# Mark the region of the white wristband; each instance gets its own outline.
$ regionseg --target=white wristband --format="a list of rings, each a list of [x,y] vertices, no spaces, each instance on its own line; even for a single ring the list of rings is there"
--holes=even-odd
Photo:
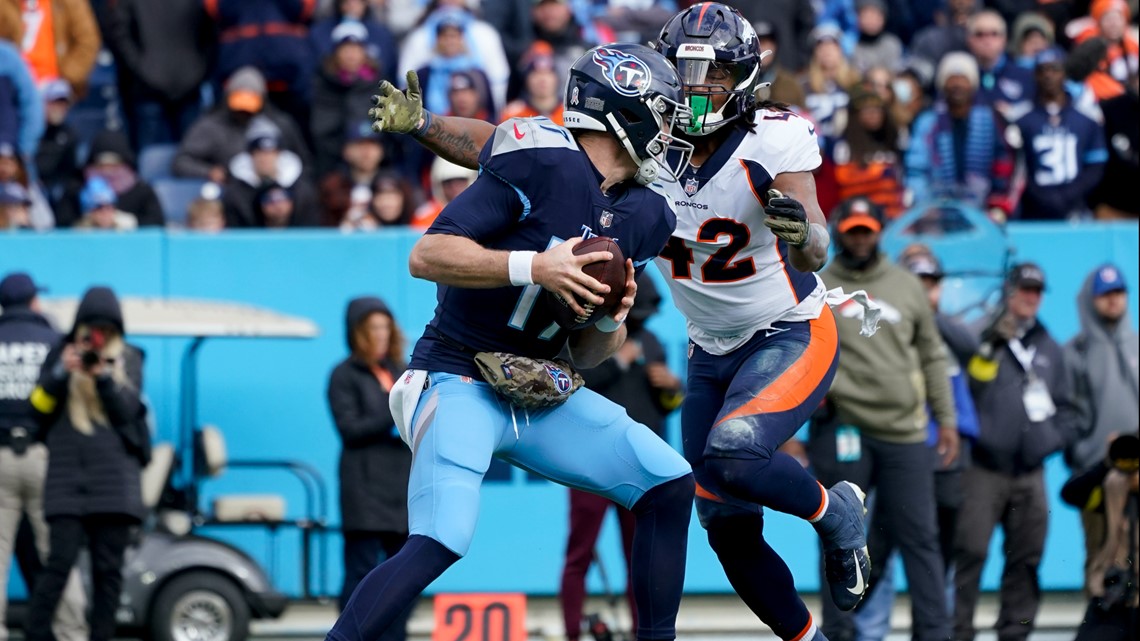
[[[620,322],[616,321],[611,316],[606,315],[596,322],[594,326],[598,331],[606,333],[612,333],[618,330],[622,325],[624,321]]]
[[[512,285],[517,286],[526,286],[535,284],[532,278],[532,263],[537,252],[533,251],[513,251],[509,253],[508,264],[509,278]]]

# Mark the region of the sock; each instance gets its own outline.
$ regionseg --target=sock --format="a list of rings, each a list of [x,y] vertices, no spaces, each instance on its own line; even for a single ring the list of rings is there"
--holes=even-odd
[[[395,622],[402,621],[401,614],[412,606],[423,590],[461,557],[427,536],[413,535],[407,541],[400,552],[372,570],[356,588],[333,628],[328,634],[326,641],[373,641]]]
[[[785,640],[812,639],[804,634],[812,624],[811,615],[797,593],[792,575],[786,564],[763,538],[763,519],[759,513],[715,517],[709,524],[708,535],[710,544],[717,555],[733,588],[744,602],[761,621],[770,627],[777,636]]]
[[[810,519],[821,515],[821,486],[794,458],[782,452],[776,452],[767,458],[733,458],[711,457],[705,460],[706,469],[716,480],[719,488],[734,498],[750,502],[804,519]],[[826,491],[823,495],[826,502]]]
[[[637,640],[642,641],[668,641],[676,638],[676,619],[683,590],[688,528],[691,518],[695,484],[690,474],[652,488],[631,508],[636,520],[631,562],[634,582],[632,586],[637,607]]]

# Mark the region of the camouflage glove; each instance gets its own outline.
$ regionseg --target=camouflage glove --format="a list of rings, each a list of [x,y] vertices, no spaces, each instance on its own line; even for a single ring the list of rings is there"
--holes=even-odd
[[[427,116],[423,106],[419,80],[415,71],[409,71],[406,76],[408,87],[406,92],[401,91],[388,81],[381,82],[379,86],[379,94],[371,97],[375,106],[367,112],[373,122],[372,127],[374,131],[407,134],[417,132],[421,120]]]
[[[807,219],[807,214],[802,204],[793,198],[785,197],[779,190],[771,189],[767,192],[767,202],[764,207],[766,217],[764,222],[767,227],[771,229],[774,235],[783,240],[789,245],[797,247],[804,247],[810,239],[811,226]]]
[[[539,409],[557,406],[566,400],[585,383],[582,376],[563,360],[551,360],[535,359],[502,352],[480,352],[475,355],[475,362],[485,380],[502,396],[521,409]]]

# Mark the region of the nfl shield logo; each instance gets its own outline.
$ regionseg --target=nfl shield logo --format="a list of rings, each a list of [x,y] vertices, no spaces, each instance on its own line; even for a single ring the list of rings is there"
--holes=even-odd
[[[613,214],[608,211],[603,211],[599,219],[599,223],[602,228],[607,228],[611,226],[613,219]]]
[[[695,194],[698,189],[699,185],[697,178],[688,178],[685,183],[684,190],[687,194],[691,196]]]

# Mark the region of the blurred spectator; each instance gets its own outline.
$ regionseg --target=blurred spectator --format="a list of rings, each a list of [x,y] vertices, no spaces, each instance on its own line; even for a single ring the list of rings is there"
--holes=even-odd
[[[176,143],[184,137],[201,112],[201,86],[213,61],[217,40],[213,23],[208,19],[202,0],[117,0],[107,6],[107,44],[114,56],[126,126],[133,148],[137,152],[150,145]]]
[[[1137,355],[1140,351],[1140,340],[1128,314],[1128,292],[1123,276],[1116,266],[1105,263],[1087,276],[1077,297],[1077,305],[1081,326],[1080,332],[1065,345],[1064,352],[1071,376],[1074,401],[1079,410],[1081,437],[1065,451],[1066,461],[1074,474],[1081,474],[1095,467],[1104,460],[1111,437],[1137,421],[1140,411],[1140,370],[1137,363]],[[1086,570],[1104,541],[1104,514],[1082,512],[1081,517],[1085,538]]]
[[[31,176],[13,143],[0,140],[0,183],[9,182],[15,182],[25,189],[31,201],[29,216],[31,227],[37,230],[44,230],[54,227],[54,218],[52,210],[37,183]]]
[[[1005,52],[1007,41],[1007,27],[1003,18],[996,11],[985,10],[971,16],[967,23],[968,49],[978,63],[979,73],[979,86],[976,98],[977,103],[993,106],[1007,120],[1015,120],[1031,108],[1035,90],[1033,71],[1018,65],[1008,58]]]
[[[108,641],[113,638],[123,579],[122,566],[131,531],[144,517],[140,480],[142,468],[149,462],[151,448],[146,406],[143,401],[143,351],[126,342],[122,310],[114,292],[107,287],[92,287],[85,292],[77,309],[74,326],[62,343],[48,354],[30,398],[39,428],[38,439],[47,445],[50,460],[44,490],[44,514],[50,526],[50,553],[32,592],[25,632],[28,641],[52,640],[51,621],[81,548],[89,550],[93,587],[90,619],[91,641]]]
[[[0,182],[0,231],[31,229],[30,212],[32,201],[28,192],[20,183],[13,181]],[[0,624],[4,619],[0,617]]]
[[[1012,179],[1014,164],[1013,152],[1004,140],[1005,124],[993,108],[975,102],[979,79],[977,64],[969,53],[955,52],[946,56],[939,65],[935,85],[940,95],[933,107],[920,115],[913,124],[911,143],[905,157],[908,188],[912,191],[914,204],[919,205],[936,198],[957,198],[969,205],[987,210],[994,218],[1003,219],[1012,211],[1015,202]]]
[[[281,148],[281,140],[277,132],[271,128],[251,129],[246,138],[247,151],[239,154],[230,162],[229,177],[223,191],[227,228],[259,227],[267,222],[286,223],[290,226],[315,226],[319,219],[316,197],[303,174],[301,160],[295,153]],[[262,200],[272,188],[279,188],[288,198],[282,198],[280,193],[273,194],[267,203]],[[264,204],[272,205],[267,211]],[[262,216],[267,213],[267,217],[263,221]]]
[[[483,2],[481,8],[483,19],[500,34],[505,55],[508,61],[516,61],[521,59],[534,42],[534,36],[531,18],[531,8],[534,0],[497,0],[493,2]]]
[[[32,75],[38,84],[56,78],[63,78],[81,95],[85,94],[89,75],[94,67],[101,44],[100,33],[88,0],[0,0],[10,6],[15,6],[21,19],[16,22],[12,42],[19,43]]]
[[[36,413],[29,399],[39,377],[40,368],[50,351],[60,343],[62,336],[41,313],[38,295],[43,290],[25,273],[9,273],[0,282],[0,377],[3,383],[0,387],[0,638],[7,639],[6,614],[10,563],[22,518],[34,532],[35,552],[45,560],[48,555],[49,534],[43,511],[43,490],[48,464],[47,450],[37,437]],[[79,573],[75,571],[69,575],[59,608],[51,622],[57,641],[87,641],[87,629],[84,612],[86,601]],[[25,559],[21,558],[20,563],[26,576]],[[0,186],[0,204],[6,192]],[[27,584],[34,588],[34,579]]]
[[[853,66],[858,70],[863,72],[876,66],[894,69],[902,63],[903,53],[902,43],[896,35],[885,31],[887,13],[888,9],[885,0],[859,0],[856,2],[858,21],[858,37],[851,59]]]
[[[612,356],[596,367],[581,371],[586,387],[625,408],[630,417],[648,427],[662,439],[665,435],[665,418],[680,406],[683,398],[683,382],[668,368],[665,349],[657,337],[645,327],[645,322],[657,311],[661,298],[648,274],[643,273],[638,279],[638,295],[627,319],[627,335],[624,342]],[[587,572],[595,559],[596,545],[606,514],[612,506],[616,510],[626,562],[626,593],[633,629],[637,629],[637,612],[629,575],[635,520],[632,512],[604,498],[576,489],[569,489],[569,528],[559,593],[566,637],[570,641],[578,641],[581,635],[583,608],[585,604]]]
[[[859,81],[859,74],[848,62],[840,45],[840,31],[833,25],[821,25],[812,32],[813,54],[805,78],[806,107],[816,125],[821,145],[831,144],[846,126],[848,96],[845,90]]]
[[[448,106],[447,115],[464,118],[483,120],[489,122],[494,122],[494,110],[490,104],[489,96],[485,88],[485,78],[482,73],[477,70],[470,70],[453,72],[448,81]]]
[[[162,226],[165,221],[164,213],[154,189],[139,177],[136,168],[136,160],[125,134],[120,131],[101,131],[93,138],[83,173],[85,179],[100,177],[113,188],[118,209],[137,218],[137,226]],[[74,225],[85,212],[78,209],[80,199],[79,190],[74,187],[65,194],[55,212],[57,227],[68,227]]]
[[[1135,36],[1130,30],[1131,9],[1125,0],[1094,0],[1091,4],[1089,17],[1069,24],[1066,29],[1075,43],[1082,43],[1091,38],[1099,37],[1105,40],[1107,47],[1107,72],[1120,83],[1127,82],[1129,75],[1140,70],[1140,47]]]
[[[459,166],[437,157],[432,164],[430,175],[431,193],[431,199],[416,209],[411,222],[412,226],[419,229],[427,229],[439,214],[445,205],[455,198],[473,183],[478,174],[475,170]]]
[[[896,125],[902,130],[911,131],[911,125],[920,113],[928,109],[929,101],[925,88],[929,81],[922,76],[920,70],[911,65],[896,73],[891,82],[891,93],[893,97],[890,110]]]
[[[216,233],[225,230],[225,220],[224,207],[221,197],[221,187],[214,183],[206,183],[203,187],[200,195],[189,204],[187,213],[186,226],[188,230],[208,233]]]
[[[1055,44],[1055,34],[1053,26],[1048,19],[1039,13],[1027,12],[1019,15],[1014,22],[1010,34],[1010,41],[1007,51],[1008,55],[1018,64],[1024,67],[1032,68],[1037,54]]]
[[[396,41],[391,32],[366,0],[335,0],[333,14],[314,23],[310,29],[310,40],[316,60],[323,60],[335,47],[334,29],[345,21],[355,20],[363,25],[368,33],[364,43],[367,58],[377,62],[382,77],[386,79],[395,78],[399,72],[396,66],[398,59],[398,50]]]
[[[89,178],[78,196],[80,217],[71,225],[77,229],[109,230],[118,231],[135,231],[139,224],[138,220],[133,214],[122,211],[117,207],[117,197],[112,187],[104,178],[96,176]]]
[[[481,91],[484,95],[483,101],[489,104],[493,101],[490,80],[480,67],[480,61],[477,54],[470,48],[471,44],[465,36],[465,30],[469,28],[467,14],[456,11],[443,11],[437,22],[437,37],[435,41],[435,56],[424,66],[417,69],[423,93],[425,108],[436,113],[448,113],[450,104],[449,96],[451,78],[455,73],[465,72],[480,78]]]
[[[1106,534],[1086,572],[1086,580],[1091,597],[1075,641],[1130,641],[1136,637],[1137,610],[1140,605],[1138,589],[1137,560],[1140,556],[1137,534],[1140,530],[1140,503],[1138,498],[1140,474],[1140,435],[1134,430],[1111,440],[1107,456],[1092,469],[1069,480],[1062,489],[1062,498],[1085,514],[1100,513],[1106,521]]]
[[[312,222],[306,221],[298,210],[298,203],[292,191],[280,186],[274,185],[262,190],[255,203],[254,216],[254,227],[266,229],[283,229],[297,227],[314,226]]]
[[[336,166],[346,142],[346,123],[353,123],[366,116],[380,73],[377,61],[368,56],[366,45],[368,33],[364,25],[353,20],[345,20],[332,31],[334,50],[323,60],[314,83],[314,94],[310,127],[314,143],[316,175],[324,175]]]
[[[38,174],[53,210],[58,208],[65,195],[76,188],[81,179],[81,173],[78,162],[79,137],[74,128],[66,122],[72,99],[70,88],[65,81],[57,79],[46,84],[43,88],[43,96],[46,127],[36,152],[35,160]]]
[[[896,126],[884,100],[863,82],[852,89],[849,107],[849,121],[841,139],[834,144],[831,153],[839,201],[844,201],[863,196],[880,207],[888,220],[893,220],[903,212],[903,169],[900,149],[906,133]]]
[[[935,23],[917,32],[910,44],[910,53],[916,63],[921,63],[927,74],[932,75],[946,54],[958,51],[967,51],[967,41],[966,24],[969,17],[980,9],[980,0],[946,0],[945,4],[935,15]]]
[[[433,90],[422,72],[419,77],[424,88],[425,108],[435,113],[444,113],[446,108],[446,82],[452,72],[474,68],[482,70],[489,80],[491,94],[495,105],[500,106],[506,104],[506,93],[511,69],[504,53],[501,38],[490,25],[474,17],[464,6],[462,0],[433,0],[430,13],[421,26],[409,34],[402,44],[399,66],[401,70],[419,70],[427,66],[443,82]]]
[[[948,362],[927,296],[916,278],[888,258],[878,245],[884,218],[876,206],[864,198],[843,202],[834,218],[838,253],[820,275],[828,288],[865,289],[882,308],[882,323],[873,342],[859,335],[863,308],[853,303],[838,308],[835,321],[844,358],[840,360],[825,410],[812,427],[809,456],[820,483],[826,486],[846,479],[875,492],[869,539],[881,541],[881,560],[893,549],[901,551],[912,600],[913,637],[919,641],[948,639],[950,624],[946,611],[944,569],[938,546],[934,480],[935,452],[927,446],[927,403],[938,426],[937,453],[946,464],[958,455],[957,423],[948,374]],[[837,610],[829,595],[822,598],[824,617],[821,631],[830,639],[850,639],[855,626],[850,614]]]
[[[525,55],[520,69],[523,79],[523,89],[518,99],[508,104],[504,109],[501,117],[502,121],[518,117],[522,118],[540,116],[546,117],[558,125],[563,125],[563,103],[562,96],[563,86],[559,79],[551,47],[546,42],[536,42]]]
[[[1126,92],[1117,97],[1102,101],[1100,105],[1104,118],[1105,137],[1108,145],[1108,156],[1103,179],[1093,193],[1092,201],[1095,205],[1095,215],[1100,220],[1133,219],[1140,217],[1140,191],[1136,187],[1135,178],[1140,175],[1140,74],[1132,74]]]
[[[378,174],[372,186],[372,196],[370,204],[370,213],[378,222],[380,226],[405,226],[410,224],[416,205],[415,193],[410,182],[400,174],[393,172]]]
[[[402,547],[408,537],[408,481],[412,460],[411,452],[398,433],[389,406],[389,393],[395,380],[405,369],[403,334],[387,305],[376,297],[360,297],[349,302],[345,315],[346,340],[350,354],[332,370],[327,387],[328,404],[342,444],[339,465],[340,506],[344,536],[344,582],[338,603],[341,610],[361,580],[380,562],[395,555]],[[377,641],[402,641],[405,637],[409,610]]]
[[[1084,91],[1092,94],[1095,100],[1101,101],[1116,97],[1125,92],[1124,85],[1109,74],[1107,58],[1108,44],[1103,38],[1095,37],[1086,40],[1073,48],[1067,60],[1066,73],[1069,78],[1083,86]]]
[[[34,156],[45,126],[42,98],[24,61],[15,47],[6,42],[0,41],[0,142],[13,143],[23,163],[29,162]]]
[[[1051,48],[1038,54],[1035,73],[1037,97],[1031,111],[1016,122],[1022,142],[1021,149],[1026,172],[1026,187],[1020,202],[1020,218],[1024,220],[1058,220],[1084,218],[1089,216],[1088,195],[1101,182],[1107,157],[1103,125],[1076,109],[1065,89],[1064,55],[1059,49]]]
[[[979,352],[971,359],[967,370],[980,424],[980,435],[974,446],[972,461],[963,478],[963,499],[955,540],[955,639],[974,639],[974,624],[980,577],[988,555],[993,529],[1002,523],[1004,563],[1000,592],[1000,609],[995,627],[999,640],[1025,641],[1033,630],[1040,599],[1038,571],[1045,540],[1049,509],[1043,473],[1043,461],[1051,454],[1063,449],[1076,438],[1077,423],[1061,348],[1037,318],[1045,285],[1044,272],[1034,263],[1021,263],[1010,269],[999,308],[974,326],[981,329]]]
[[[311,18],[315,2],[311,0],[212,0],[205,4],[208,14],[216,22],[220,41],[216,71],[218,78],[227,78],[243,67],[252,66],[261,70],[265,79],[265,96],[270,102],[289,115],[299,126],[309,122],[309,104],[311,97],[311,81],[316,62],[309,44],[307,24]]]
[[[773,23],[762,20],[754,25],[758,38],[760,51],[771,51],[772,55],[766,58],[765,62],[757,81],[758,85],[767,83],[771,86],[759,88],[756,94],[760,100],[769,100],[805,109],[806,99],[803,88],[789,69],[784,66],[779,50],[779,35]]]
[[[382,135],[373,131],[369,120],[358,120],[348,128],[339,166],[331,172],[323,176],[318,186],[322,225],[329,226],[338,226],[349,209],[352,195],[355,189],[362,188],[365,192],[360,207],[366,210],[371,192],[371,186],[386,158],[386,149]]]
[[[781,63],[787,69],[794,72],[800,72],[807,67],[812,54],[811,32],[817,23],[816,13],[810,0],[767,0],[763,2],[745,2],[737,3],[737,7],[749,22],[770,21],[778,39]]]
[[[662,25],[671,18],[676,10],[676,3],[671,0],[586,0],[589,15],[599,28],[611,32],[613,41],[640,43],[651,41],[658,37]]]
[[[424,17],[428,3],[424,0],[368,0],[369,6],[378,19],[390,29],[398,40],[403,40],[411,30],[415,28]]]
[[[555,68],[561,71],[569,69],[573,62],[590,47],[598,43],[587,31],[586,26],[578,22],[568,0],[535,0],[531,10],[531,19],[533,26],[533,38],[548,43],[552,48],[555,61]]]
[[[978,422],[964,369],[976,349],[976,340],[969,328],[953,317],[940,313],[939,308],[942,290],[943,271],[940,263],[927,246],[915,242],[905,248],[899,257],[899,264],[920,279],[935,316],[935,321],[945,351],[959,434],[958,456],[948,465],[937,465],[934,478],[934,496],[937,512],[939,546],[948,582],[952,582],[953,545],[958,513],[962,503],[961,476],[969,460],[970,443],[978,436]],[[872,525],[869,543],[870,555],[879,560],[876,568],[872,567],[871,592],[855,614],[859,639],[884,639],[889,635],[891,607],[895,594],[893,566],[895,555],[887,551],[878,528]],[[938,424],[932,417],[928,424],[927,445],[932,448],[938,444]],[[953,608],[953,592],[947,590],[947,609]]]
[[[235,72],[226,82],[224,104],[199,118],[183,139],[172,166],[173,173],[178,176],[205,179],[221,184],[225,182],[230,161],[245,149],[246,137],[254,122],[268,121],[277,127],[284,148],[298,155],[304,163],[308,157],[304,138],[290,117],[265,102],[266,85],[263,75],[254,67],[243,67]]]

